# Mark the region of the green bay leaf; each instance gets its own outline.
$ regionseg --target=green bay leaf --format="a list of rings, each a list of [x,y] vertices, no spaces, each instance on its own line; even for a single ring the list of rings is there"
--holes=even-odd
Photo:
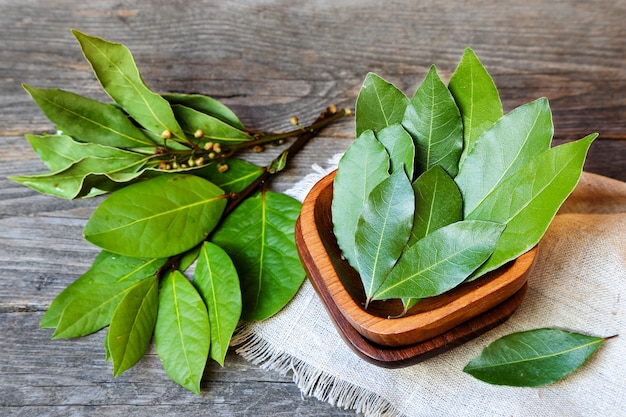
[[[154,334],[157,353],[168,376],[175,382],[196,394],[200,394],[200,383],[208,358],[210,343],[210,328],[207,309],[201,297],[191,283],[179,271],[175,271],[163,280],[159,298],[159,305]]]
[[[103,88],[112,99],[117,103],[134,119],[143,127],[157,134],[167,130],[171,133],[173,139],[180,142],[186,143],[187,139],[176,119],[169,103],[162,97],[149,89],[144,83],[131,53],[126,46],[89,35],[73,30],[72,32],[79,42],[84,55],[90,64],[96,76]]]
[[[174,94],[163,94],[163,96],[171,105],[180,104],[219,119],[240,130],[245,130],[244,126],[234,112],[224,104],[217,100],[207,96],[198,94],[184,94],[176,93]]]
[[[415,208],[415,201],[412,185],[404,170],[397,170],[373,189],[367,199],[360,216],[355,235],[356,256],[360,278],[363,283],[368,302],[371,297],[379,288],[398,260],[410,236]]]
[[[416,179],[413,184],[415,196],[415,215],[409,245],[442,227],[453,223],[462,220],[463,216],[463,204],[460,192],[454,181],[441,166],[435,165]]]
[[[357,137],[367,130],[372,130],[377,132],[388,126],[401,123],[406,108],[409,101],[402,91],[392,84],[373,73],[368,73],[364,81],[356,101],[355,112],[356,134]]]
[[[135,153],[127,152],[127,154],[110,157],[87,156],[75,162],[66,168],[58,171],[42,174],[14,176],[9,178],[14,181],[31,188],[41,193],[67,199],[73,199],[81,197],[90,197],[112,191],[123,186],[123,183],[130,181],[140,176],[146,160],[144,156]]]
[[[386,279],[373,295],[372,299],[407,298],[423,298],[435,296],[450,290],[461,283],[491,255],[505,226],[494,222],[470,220],[464,220],[443,227],[433,232],[406,249]]]
[[[85,227],[84,236],[90,242],[106,250],[128,256],[145,257],[165,257],[182,253],[192,248],[205,238],[217,224],[226,205],[226,200],[223,190],[206,180],[192,175],[174,174],[160,176],[130,185],[113,193],[99,205]]]
[[[499,222],[507,225],[491,257],[472,277],[472,280],[516,258],[537,244],[544,234],[559,208],[575,187],[581,175],[587,152],[597,134],[592,134],[580,140],[557,146],[543,152],[525,166],[495,188],[466,218],[471,219],[481,219]]]
[[[491,77],[472,49],[466,47],[463,56],[449,82],[448,87],[457,104],[463,120],[464,150],[461,159],[465,157],[468,150],[472,148],[476,140],[499,119],[503,116],[503,110],[498,91]]]
[[[440,228],[462,220],[463,216],[463,208],[462,197],[456,183],[441,166],[436,165],[420,175],[412,184],[415,196],[415,211],[412,230],[407,246],[411,246],[420,239]],[[402,300],[404,307],[404,313],[419,302],[418,298],[404,298]]]
[[[119,169],[119,165],[115,160],[142,160],[146,156],[134,152],[128,151],[111,146],[105,146],[100,144],[79,142],[67,135],[32,135],[26,134],[26,138],[35,152],[48,168],[53,172],[60,171],[85,158],[107,159],[112,158],[111,167],[103,166],[105,172]]]
[[[118,285],[116,283],[127,283],[129,286],[149,276],[154,275],[165,262],[166,258],[138,258],[121,256],[107,251],[100,251],[89,270],[65,288],[52,302],[40,322],[40,328],[56,328],[64,309],[78,296],[94,287]]]
[[[38,89],[24,84],[24,87],[44,113],[48,119],[57,125],[66,134],[78,138],[82,141],[114,147],[129,148],[147,146],[155,146],[153,142],[144,135],[140,129],[136,127],[122,111],[114,106],[96,101],[76,94],[58,89]]]
[[[463,130],[461,116],[452,95],[439,77],[433,65],[408,105],[402,119],[402,124],[415,141],[416,153],[416,174],[418,175],[439,164],[453,177],[457,174],[459,161],[463,146]]]
[[[121,281],[110,285],[104,284],[91,286],[85,290],[75,295],[64,309],[58,322],[55,331],[52,336],[53,339],[62,338],[72,338],[84,336],[95,332],[109,325],[114,312],[119,303],[135,284],[130,281]]]
[[[464,216],[468,216],[494,188],[528,163],[541,153],[549,148],[553,133],[552,117],[547,99],[542,98],[517,108],[501,118],[490,128],[482,134],[468,151],[455,179],[463,196],[464,204]]]
[[[211,338],[210,357],[223,366],[230,340],[241,316],[242,308],[242,299],[239,279],[234,265],[227,253],[218,246],[210,242],[203,242],[193,279],[193,283],[201,295],[207,307],[211,331]]]
[[[197,129],[201,129],[205,134],[202,138],[193,140],[201,147],[207,142],[215,142],[232,145],[239,144],[252,140],[253,138],[243,131],[227,123],[216,117],[208,115],[192,108],[178,104],[174,104],[172,109],[182,129],[189,135],[193,136]]]
[[[156,321],[158,306],[158,280],[156,276],[152,276],[137,283],[127,292],[114,311],[106,338],[108,355],[113,360],[113,376],[118,376],[128,369],[134,366],[144,355],[151,340]]]
[[[340,160],[333,185],[333,199],[331,204],[333,231],[343,255],[354,268],[358,268],[355,250],[355,234],[360,214],[370,192],[382,181],[389,176],[390,158],[385,148],[376,138],[372,131],[368,130],[361,134],[348,148]]]
[[[376,134],[376,138],[385,148],[389,154],[391,167],[390,168],[391,174],[397,170],[404,170],[409,178],[412,179],[414,175],[415,146],[412,138],[401,125],[396,124],[382,129]]]
[[[562,379],[582,366],[589,358],[603,343],[606,339],[557,329],[544,328],[510,334],[497,340],[485,348],[480,355],[471,360],[464,368],[465,372],[483,381],[491,384],[521,387],[535,387],[550,384]]]
[[[280,310],[291,300],[304,280],[305,274],[295,244],[295,223],[300,212],[301,204],[287,195],[266,191],[243,201],[232,213],[228,215],[212,235],[212,242],[224,249],[232,259],[240,278],[243,304],[242,319],[249,322],[268,318]]]

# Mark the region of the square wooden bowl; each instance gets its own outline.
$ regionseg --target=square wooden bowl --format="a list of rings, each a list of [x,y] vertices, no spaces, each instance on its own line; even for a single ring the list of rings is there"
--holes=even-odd
[[[521,302],[525,292],[527,279],[536,258],[537,248],[532,249],[512,262],[472,282],[464,284],[442,295],[423,300],[399,318],[388,318],[397,316],[404,310],[400,300],[374,301],[364,310],[365,294],[358,274],[342,257],[333,232],[331,208],[334,172],[322,179],[315,185],[304,200],[301,213],[296,225],[296,242],[300,257],[310,280],[344,340],[361,356],[369,361],[385,367],[397,367],[415,363],[463,343],[483,333],[508,319]]]

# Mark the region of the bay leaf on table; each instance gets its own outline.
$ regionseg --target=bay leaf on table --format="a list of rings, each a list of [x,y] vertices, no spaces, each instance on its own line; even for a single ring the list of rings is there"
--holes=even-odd
[[[129,118],[119,109],[111,104],[107,104],[60,89],[41,89],[25,85],[24,87],[49,120],[56,124],[65,133],[86,142],[95,143],[112,147],[129,148],[147,146],[154,146],[154,142],[145,136],[139,128],[133,124]]]
[[[266,319],[282,309],[290,301],[304,281],[305,275],[295,244],[295,224],[301,210],[301,203],[286,195],[269,191],[265,191],[248,198],[235,208],[212,234],[211,241],[225,250],[237,267],[242,293],[242,319],[249,322]]]
[[[242,130],[227,123],[218,118],[180,104],[171,105],[173,112],[181,127],[186,134],[193,136],[197,129],[201,129],[204,133],[203,137],[194,140],[201,148],[207,142],[215,142],[232,145],[244,143],[253,139],[251,136]]]
[[[73,163],[68,167],[55,172],[40,174],[13,176],[8,178],[29,187],[41,193],[67,199],[72,199],[82,197],[89,197],[102,194],[116,189],[141,175],[146,160],[145,156],[139,154],[120,150],[120,155],[109,157],[87,156]],[[52,163],[60,163],[59,160]]]
[[[80,44],[83,54],[90,64],[96,76],[103,88],[112,99],[117,103],[134,119],[143,127],[159,135],[166,130],[170,132],[173,140],[184,143],[189,142],[178,123],[168,101],[148,88],[143,81],[131,53],[125,45],[109,41],[74,30],[72,32]]]
[[[107,351],[113,363],[113,375],[118,376],[135,365],[144,355],[151,341],[157,316],[158,306],[158,295],[159,279],[154,275],[135,284],[125,295],[114,310],[107,335]]]
[[[183,387],[197,394],[200,394],[200,382],[207,362],[210,346],[210,327],[207,309],[200,295],[187,278],[178,271],[173,271],[162,283],[159,295],[159,303],[154,335],[157,354],[161,360],[165,371],[171,379]]]
[[[207,307],[211,333],[210,357],[223,366],[230,340],[241,316],[242,308],[242,299],[239,278],[233,262],[224,250],[211,242],[203,242],[193,277],[193,285],[197,288]]]
[[[217,224],[226,205],[226,197],[220,188],[208,181],[196,176],[180,174],[162,175],[130,185],[113,193],[98,206],[84,228],[84,237],[90,242],[106,250],[123,255],[141,257],[167,257],[182,253],[200,243]]]
[[[589,336],[577,333],[557,329],[543,328],[506,335],[495,341],[485,348],[480,355],[471,360],[463,370],[467,373],[483,381],[491,384],[521,387],[534,387],[546,385],[560,380],[573,372],[583,365],[596,350],[602,345],[606,338]]]
[[[90,157],[101,159],[112,158],[111,168],[107,170],[108,166],[103,166],[102,172],[109,172],[119,169],[114,159],[133,159],[140,160],[146,158],[146,156],[135,152],[129,151],[113,146],[109,146],[96,143],[87,143],[78,141],[70,136],[63,134],[49,135],[51,134],[35,135],[27,134],[25,137],[35,152],[48,168],[53,172],[60,171],[85,158]]]
[[[40,323],[40,328],[56,328],[64,309],[80,294],[94,287],[101,285],[109,286],[121,282],[133,283],[155,274],[160,267],[166,262],[167,258],[144,258],[126,257],[106,251],[101,251],[87,271],[58,294],[47,309]]]
[[[245,127],[233,111],[228,107],[219,101],[208,96],[199,94],[170,93],[161,95],[172,105],[179,104],[188,107],[203,113],[217,118],[240,130],[245,130]]]
[[[137,280],[130,280],[116,281],[109,284],[99,284],[90,286],[83,291],[75,294],[64,309],[59,319],[52,337],[53,339],[62,338],[72,338],[84,336],[100,330],[110,324],[115,310],[119,304],[141,279]]]

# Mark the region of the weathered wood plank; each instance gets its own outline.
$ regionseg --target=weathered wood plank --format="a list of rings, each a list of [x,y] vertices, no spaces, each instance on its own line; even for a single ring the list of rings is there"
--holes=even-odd
[[[326,416],[331,415],[346,416],[355,414],[333,409],[330,405],[311,399],[301,398],[298,388],[291,382],[291,378],[265,371],[248,363],[232,352],[228,355],[224,369],[214,362],[207,367],[202,384],[202,394],[198,396],[180,387],[167,378],[152,346],[139,365],[118,378],[113,378],[111,365],[104,362],[103,340],[104,332],[76,340],[49,340],[50,331],[37,329],[41,313],[3,313],[0,322],[0,333],[2,337],[2,354],[0,358],[0,415],[39,416],[142,415],[169,415],[174,413],[187,416],[270,415]]]
[[[5,2],[2,19],[7,22],[0,30],[3,45],[0,71],[7,81],[3,103],[10,104],[2,124],[14,130],[20,125],[25,130],[46,128],[18,84],[25,81],[43,87],[65,87],[102,97],[69,31],[70,26],[127,44],[135,54],[148,84],[160,91],[200,91],[226,100],[248,121],[259,126],[286,126],[291,113],[315,114],[331,101],[351,105],[366,71],[374,71],[411,93],[432,62],[437,64],[444,77],[451,73],[465,46],[472,46],[484,61],[500,88],[507,109],[543,95],[552,100],[561,137],[576,137],[582,128],[597,127],[607,137],[624,137],[625,95],[618,93],[626,88],[623,64],[626,34],[626,6],[621,2],[556,1],[547,5],[540,0],[494,5],[489,1],[451,2],[400,2],[389,7],[379,2],[265,2],[245,1],[228,3],[175,1],[155,4],[144,2],[127,7],[111,0],[60,6],[54,1]],[[30,109],[24,119],[24,107]]]

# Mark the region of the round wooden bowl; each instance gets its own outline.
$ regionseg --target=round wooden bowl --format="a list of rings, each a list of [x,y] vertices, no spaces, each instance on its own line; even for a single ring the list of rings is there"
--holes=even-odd
[[[400,318],[391,318],[399,315],[403,310],[400,300],[373,301],[364,309],[365,295],[358,273],[343,259],[332,230],[331,205],[335,172],[322,179],[315,185],[304,200],[302,210],[296,226],[296,242],[300,256],[308,276],[343,338],[363,357],[375,363],[390,367],[401,366],[419,361],[465,342],[505,321],[520,304],[526,289],[527,278],[536,258],[537,248],[532,249],[512,262],[472,282],[464,284],[444,294],[421,301]]]

